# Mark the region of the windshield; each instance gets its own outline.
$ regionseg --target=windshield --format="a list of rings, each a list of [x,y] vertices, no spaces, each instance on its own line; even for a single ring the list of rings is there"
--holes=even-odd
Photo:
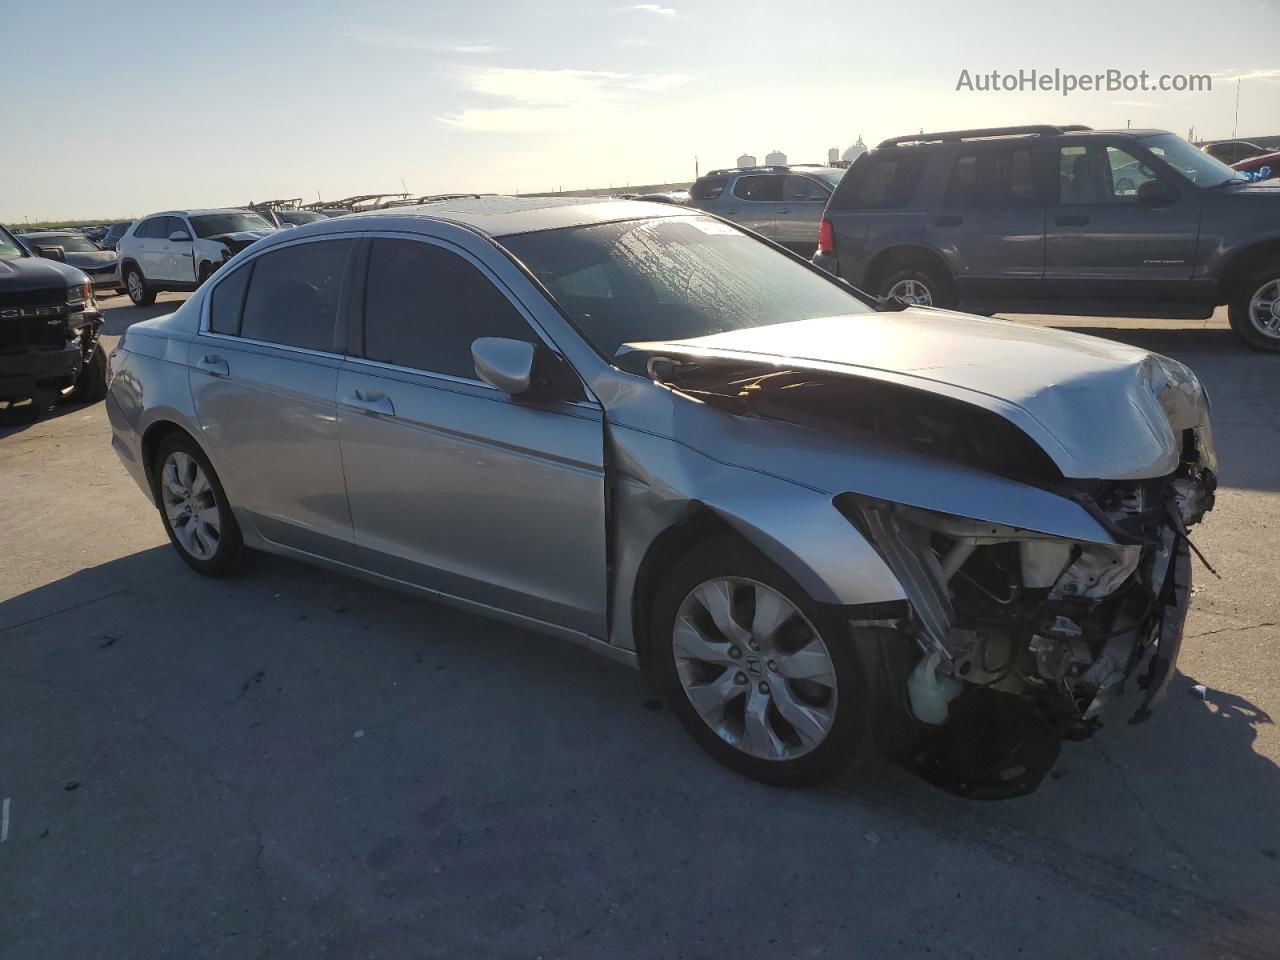
[[[300,225],[327,219],[322,214],[310,211],[290,210],[288,211],[278,211],[277,216],[285,223],[293,225]]]
[[[100,248],[85,237],[73,235],[43,235],[36,234],[25,237],[28,246],[34,250],[40,247],[62,247],[67,253],[94,252],[99,252]]]
[[[1178,136],[1171,134],[1160,134],[1143,139],[1142,143],[1154,154],[1199,186],[1213,186],[1232,181],[1247,181],[1248,177],[1236,171],[1209,154],[1196,148]]]
[[[722,222],[706,217],[669,217],[560,229],[506,237],[500,241],[542,281],[585,338],[606,358],[614,357],[623,343],[688,338],[819,317],[868,312],[870,308],[846,288]]]
[[[190,219],[197,236],[202,239],[222,234],[251,231],[260,232],[272,232],[275,228],[258,214],[246,212],[230,212],[224,213],[193,216]]]
[[[21,246],[13,239],[7,231],[0,229],[0,260],[8,260],[17,259],[26,255]]]

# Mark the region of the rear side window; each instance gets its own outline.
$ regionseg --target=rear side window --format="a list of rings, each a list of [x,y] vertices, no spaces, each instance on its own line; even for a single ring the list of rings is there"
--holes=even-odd
[[[830,194],[830,190],[828,186],[811,177],[796,175],[790,175],[785,178],[784,198],[788,201],[807,202],[826,202]]]
[[[324,352],[333,351],[336,320],[347,262],[353,240],[326,240],[299,244],[265,254],[255,259],[242,314],[241,337]]]
[[[891,209],[905,207],[910,201],[924,171],[927,155],[920,151],[908,151],[897,147],[862,154],[841,181],[837,196],[839,209]]]
[[[781,201],[782,197],[782,184],[784,177],[777,175],[753,175],[739,177],[733,188],[733,195],[740,199],[753,202]]]
[[[234,270],[227,276],[220,279],[213,289],[210,301],[210,330],[216,333],[234,336],[239,335],[241,313],[248,284],[253,268],[253,263],[248,263]]]
[[[949,177],[943,203],[948,207],[1009,207],[1033,204],[1037,201],[1031,151],[1025,148],[994,148],[966,150],[956,155]]]
[[[163,228],[166,218],[160,217],[155,217],[143,221],[134,232],[133,236],[137,238],[150,239],[156,239],[168,236],[163,232]]]
[[[729,180],[724,177],[706,177],[695,182],[690,189],[690,197],[694,200],[710,200],[718,198]]]
[[[371,360],[472,380],[477,379],[470,347],[478,337],[502,337],[533,342],[536,336],[509,299],[472,263],[440,246],[420,241],[381,238],[373,240],[365,296],[364,356]]]

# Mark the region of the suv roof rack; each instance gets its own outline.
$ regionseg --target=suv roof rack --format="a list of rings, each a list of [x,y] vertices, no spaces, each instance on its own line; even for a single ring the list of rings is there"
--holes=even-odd
[[[952,142],[975,139],[1021,136],[1049,136],[1092,129],[1086,125],[1031,125],[985,128],[906,135],[887,139],[878,144],[880,148],[909,144],[939,142]]]
[[[758,165],[754,166],[723,168],[712,170],[702,176],[710,176],[729,175],[739,173],[786,173],[791,168],[787,165]]]

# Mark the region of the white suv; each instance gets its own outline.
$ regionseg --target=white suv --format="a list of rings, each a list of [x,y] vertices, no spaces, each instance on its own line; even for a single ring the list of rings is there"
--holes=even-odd
[[[275,227],[257,213],[231,209],[165,211],[138,218],[117,243],[122,281],[133,303],[138,306],[150,305],[159,291],[193,291],[231,257],[257,240],[275,231]]]

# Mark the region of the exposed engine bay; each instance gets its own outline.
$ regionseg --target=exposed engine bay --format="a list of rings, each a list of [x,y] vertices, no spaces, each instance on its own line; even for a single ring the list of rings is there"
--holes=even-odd
[[[910,638],[914,653],[906,663],[901,706],[915,732],[903,759],[926,779],[953,792],[972,797],[1005,797],[1033,791],[1052,766],[1063,739],[1084,739],[1097,728],[1103,711],[1133,677],[1144,693],[1129,722],[1141,722],[1166,690],[1178,653],[1191,587],[1191,543],[1186,532],[1213,506],[1216,477],[1196,429],[1182,429],[1180,463],[1172,474],[1146,480],[1068,480],[1044,451],[1016,426],[988,410],[908,386],[815,371],[716,359],[681,360],[651,356],[647,368],[652,379],[691,398],[741,415],[783,420],[830,432],[871,435],[928,456],[963,464],[1041,488],[1078,504],[1094,518],[1111,542],[1074,541],[1036,530],[951,515],[855,493],[839,494],[834,504],[878,551],[907,594],[909,616],[876,623]]]

